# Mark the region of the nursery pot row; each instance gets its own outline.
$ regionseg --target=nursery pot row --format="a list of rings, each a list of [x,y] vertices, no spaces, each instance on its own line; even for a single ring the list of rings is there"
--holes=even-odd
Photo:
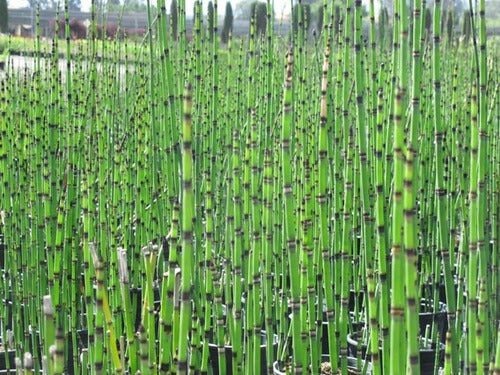
[[[347,364],[348,370],[350,374],[364,374],[371,375],[372,371],[371,363],[363,360],[359,363],[359,368],[358,365],[358,359],[354,357],[347,357]],[[273,375],[286,375],[286,370],[284,364],[280,361],[275,361],[273,364]],[[322,365],[323,373],[330,373],[326,371],[330,365],[330,356],[326,354],[322,354]]]

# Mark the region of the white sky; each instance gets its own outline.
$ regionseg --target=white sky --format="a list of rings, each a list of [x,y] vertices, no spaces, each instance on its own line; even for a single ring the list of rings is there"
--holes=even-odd
[[[274,0],[275,12],[276,16],[289,13],[290,5],[290,0]],[[9,8],[20,8],[28,6],[28,2],[25,0],[8,0],[8,4]],[[195,0],[185,0],[186,6],[186,11],[188,15],[191,15]],[[225,8],[226,4],[226,0],[218,0],[218,11],[219,15],[223,15]],[[91,0],[81,0],[82,10],[87,10],[90,8]],[[231,0],[232,5],[234,10],[237,3],[247,2],[251,0]],[[206,12],[206,7],[209,0],[203,0],[203,4],[204,12]],[[167,4],[167,10],[171,1],[172,0],[166,0]],[[157,2],[153,0],[153,4]]]

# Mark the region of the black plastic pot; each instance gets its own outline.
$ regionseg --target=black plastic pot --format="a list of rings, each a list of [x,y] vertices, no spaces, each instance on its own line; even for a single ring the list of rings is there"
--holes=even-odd
[[[212,343],[209,343],[209,356],[208,361],[209,367],[211,367],[214,375],[220,374],[219,373],[218,346]],[[261,343],[260,347],[261,357],[261,363],[260,370],[259,374],[267,374],[266,362],[267,360],[266,351],[267,337],[265,331],[261,331]],[[228,345],[224,346],[226,363],[226,375],[232,375],[232,357],[233,353],[232,350],[232,346]],[[274,335],[273,350],[275,354],[278,346],[278,336]]]
[[[362,311],[362,310],[364,306],[364,291],[362,290],[358,291],[360,292],[355,292],[357,291],[351,289],[349,293],[349,301],[348,310],[353,313],[357,302],[359,310],[358,312]],[[326,301],[323,297],[323,313],[325,319],[326,317]]]
[[[67,366],[66,365],[68,374],[75,374],[74,361],[74,356],[76,355],[79,361],[79,355],[84,348],[88,348],[88,330],[77,330],[76,335],[77,347],[75,352],[73,345],[73,333],[72,331],[68,337],[68,355],[66,360]]]
[[[440,302],[446,303],[446,298],[445,285],[443,282],[439,283],[426,282],[423,286],[422,294],[421,295],[422,297],[427,296],[433,298],[434,290],[437,289],[437,294]]]
[[[17,374],[17,373],[15,369],[15,360],[16,354],[15,350],[9,350],[7,353],[9,360],[9,368],[7,368],[6,357],[6,353],[4,350],[0,350],[0,375],[9,374]],[[43,372],[41,369],[40,371],[41,375]]]
[[[8,349],[7,354],[3,348],[0,351],[0,371],[4,371],[7,370],[7,365],[6,360],[8,355],[9,363],[9,368],[13,369],[14,367],[15,369],[15,357],[16,353],[15,350],[9,350]]]
[[[433,324],[437,326],[437,331],[439,335],[439,339],[441,343],[445,343],[446,333],[448,328],[447,315],[447,307],[445,303],[441,302],[438,303],[438,311],[432,312],[434,304],[432,300],[428,300],[422,299],[421,302],[419,317],[419,323],[420,335],[423,336],[428,325],[431,326]]]
[[[132,308],[135,306],[135,331],[138,331],[141,322],[142,306],[143,301],[142,294],[142,288],[131,288],[130,293]],[[154,307],[158,312],[160,305],[160,291],[158,287],[153,288],[154,303]]]
[[[433,343],[429,349],[420,349],[420,371],[421,375],[433,375],[435,366],[436,359],[436,355],[438,355],[437,361],[439,367],[443,366],[444,362],[444,354],[445,348],[444,344],[440,343],[439,355],[437,354],[436,345]]]
[[[349,333],[347,336],[348,354],[349,356],[356,357],[358,356],[358,346],[359,344],[357,336],[358,336],[358,332],[352,332],[354,333]],[[363,342],[361,345],[361,356],[362,358],[366,358],[367,350],[367,345]],[[381,351],[382,347],[379,347],[380,352]]]
[[[434,291],[437,291],[437,295],[440,302],[447,303],[446,297],[445,280],[444,274],[441,274],[440,281],[438,282],[427,281],[423,283],[422,288],[421,294],[420,294],[422,298],[426,298],[430,300],[434,299]],[[457,298],[458,286],[458,280],[457,275],[453,275],[455,295]]]
[[[74,355],[73,340],[73,336],[74,332],[69,332],[67,336],[65,336],[65,373],[74,374],[74,363],[73,359]],[[88,347],[89,341],[88,330],[77,330],[76,333],[77,346],[76,353],[78,357],[82,349]],[[43,344],[40,339],[40,335],[39,331],[36,331],[37,340],[38,346],[36,349],[37,355],[37,360],[40,361],[44,349]],[[35,350],[33,347],[33,343],[32,338],[33,333],[31,333],[29,340],[27,343],[28,349],[33,354]],[[0,369],[2,368],[0,365]]]
[[[359,309],[358,312],[363,311],[364,305],[364,291],[362,290],[358,292],[352,289],[351,289],[349,293],[349,303],[348,307],[350,319],[350,325],[352,325],[352,330],[350,326],[348,328],[349,331],[356,331],[360,329],[364,326],[364,322],[360,321],[358,322],[354,313],[356,302]],[[322,345],[322,353],[325,354],[329,353],[328,342],[328,323],[326,313],[326,300],[323,303],[323,317],[321,337]],[[340,314],[340,311],[336,313]]]
[[[283,364],[279,361],[275,361],[273,364],[273,374],[276,375],[286,375],[286,373],[283,369]],[[354,374],[357,372],[353,372],[357,369],[357,358],[351,357],[347,357],[348,365],[348,369],[352,370],[351,371],[350,374]],[[329,363],[330,359],[329,355],[322,355],[322,363]],[[372,373],[371,365],[369,362],[367,365],[367,369],[366,374],[369,375]],[[362,366],[364,366],[364,361],[362,361]],[[304,371],[304,373],[308,373],[310,372]]]
[[[432,344],[429,349],[420,349],[420,371],[421,375],[433,375],[436,358],[437,351],[436,350],[436,345]],[[353,357],[357,357],[358,353],[358,349],[357,332],[351,333],[353,334],[348,334],[347,338],[348,346],[348,355]],[[444,360],[444,354],[445,346],[440,343],[440,348],[438,360],[438,365],[442,367]],[[367,354],[367,345],[363,343],[361,346],[361,358],[366,358]],[[381,364],[382,364],[383,355],[379,356]],[[379,346],[379,352],[382,353],[382,348]]]
[[[322,335],[321,339],[322,345],[322,354],[327,354],[329,353],[328,332],[328,322],[323,320],[322,325]],[[365,322],[362,321],[358,322],[353,321],[353,317],[351,316],[351,323],[352,330],[348,327],[348,331],[356,332],[360,330],[364,327],[365,323]]]

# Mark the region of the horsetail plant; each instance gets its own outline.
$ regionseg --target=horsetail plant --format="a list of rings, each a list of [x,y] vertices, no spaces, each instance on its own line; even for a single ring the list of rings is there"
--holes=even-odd
[[[54,27],[62,32],[46,43],[38,15],[36,36],[33,65],[19,68],[7,51],[6,69],[0,73],[0,364],[20,373],[156,373],[248,374],[281,371],[318,374],[329,366],[333,372],[347,374],[351,365],[367,373],[496,373],[498,367],[498,259],[498,49],[494,38],[486,40],[487,2],[478,0],[469,15],[473,39],[458,45],[441,43],[443,1],[435,1],[432,13],[426,1],[394,2],[393,22],[375,19],[376,1],[369,1],[368,19],[363,19],[363,2],[350,0],[339,5],[323,0],[321,39],[310,38],[304,4],[294,7],[300,27],[285,37],[287,22],[275,19],[276,4],[265,2],[267,28],[257,30],[254,14],[249,37],[231,36],[227,44],[219,44],[216,19],[218,2],[213,2],[213,21],[204,22],[203,1],[196,1],[191,33],[185,1],[174,2],[179,28],[174,31],[174,14],[167,15],[166,1],[157,0],[155,9],[149,6],[146,35],[134,39],[120,33],[107,40],[98,23],[111,17],[98,2],[92,2],[88,40],[74,41],[69,1]],[[383,28],[394,27],[392,45],[374,34],[384,21]],[[423,360],[432,351],[434,360]]]
[[[293,93],[292,88],[293,51],[289,50],[287,56],[286,76],[283,103],[283,121],[281,137],[283,182],[284,216],[284,227],[290,275],[292,320],[291,328],[292,330],[292,339],[294,355],[294,372],[299,375],[305,366],[306,359],[304,354],[301,349],[302,343],[300,329],[299,307],[300,309],[298,279],[296,274],[298,270],[298,259],[296,229],[294,214],[294,202],[292,182],[291,165],[291,155],[290,155],[292,127],[292,97]]]

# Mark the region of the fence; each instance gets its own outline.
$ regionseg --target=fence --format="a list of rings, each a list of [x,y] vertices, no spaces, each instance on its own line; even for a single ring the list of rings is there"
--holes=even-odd
[[[32,36],[36,34],[36,10],[31,8],[24,8],[22,9],[9,9],[9,30],[15,30],[20,27],[26,30],[31,30]],[[117,12],[109,12],[105,17],[108,22],[121,23],[121,27],[125,29],[137,29],[142,28],[147,29],[148,25],[147,13],[143,12],[124,13],[120,19],[121,14]],[[40,10],[40,27],[41,35],[49,38],[52,34],[50,27],[50,21],[55,19],[55,10]],[[243,35],[248,34],[249,28],[249,21],[236,19],[233,23],[233,35]],[[91,16],[90,12],[69,11],[70,17],[81,21],[90,20]],[[288,23],[275,23],[275,31],[280,34],[287,34],[290,28]],[[186,26],[189,34],[192,29],[192,19],[187,19]],[[223,20],[221,16],[219,19],[219,30],[221,30]],[[101,15],[97,20],[98,23],[104,23]]]

